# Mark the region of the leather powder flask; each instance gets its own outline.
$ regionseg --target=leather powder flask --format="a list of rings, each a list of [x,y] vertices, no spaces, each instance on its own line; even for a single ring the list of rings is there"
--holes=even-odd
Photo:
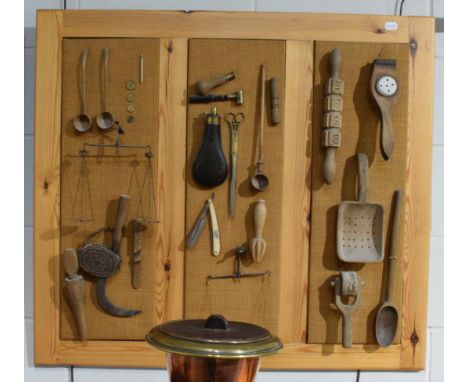
[[[221,119],[217,112],[217,108],[213,107],[207,115],[203,140],[193,165],[192,171],[195,181],[202,186],[209,188],[215,187],[221,184],[226,180],[228,173],[228,164],[223,151],[221,140],[221,134],[220,127]]]

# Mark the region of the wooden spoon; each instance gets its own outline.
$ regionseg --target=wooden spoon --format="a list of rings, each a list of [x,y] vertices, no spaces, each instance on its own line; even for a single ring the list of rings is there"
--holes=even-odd
[[[393,342],[398,326],[399,313],[396,307],[391,303],[395,273],[395,263],[397,258],[395,253],[395,249],[398,238],[398,227],[400,211],[401,197],[401,191],[395,191],[393,213],[391,228],[391,236],[389,256],[388,258],[389,264],[386,297],[377,314],[375,325],[375,333],[378,344],[382,347],[388,347]]]
[[[110,48],[104,48],[103,52],[104,58],[104,111],[99,114],[96,119],[97,124],[99,128],[103,130],[107,130],[113,127],[115,122],[114,116],[108,110],[108,106],[107,102],[108,98],[108,65],[110,53]]]
[[[91,127],[92,123],[92,119],[87,113],[86,87],[86,69],[88,54],[88,49],[84,49],[81,54],[82,74],[82,112],[78,116],[73,119],[73,125],[76,131],[80,132],[80,133],[88,131]]]

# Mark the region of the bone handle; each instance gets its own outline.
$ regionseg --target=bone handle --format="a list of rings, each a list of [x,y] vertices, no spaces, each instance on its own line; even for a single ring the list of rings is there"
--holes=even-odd
[[[231,80],[235,78],[235,76],[233,72],[229,72],[231,73],[224,74],[213,78],[212,79],[200,81],[196,83],[196,92],[200,95],[208,95],[210,91],[214,88],[223,84],[226,82]]]
[[[280,121],[280,115],[279,92],[279,85],[277,77],[273,77],[270,81],[270,97],[271,115],[271,119],[273,124],[275,125],[279,123]]]
[[[395,278],[397,257],[396,248],[398,242],[399,230],[399,225],[401,205],[401,191],[395,191],[394,196],[394,200],[393,215],[391,225],[391,238],[389,252],[389,259],[388,257],[389,264],[388,273],[386,302],[389,303],[391,302],[393,294],[393,286]]]
[[[84,49],[82,52],[81,58],[82,72],[82,99],[83,103],[82,108],[82,112],[83,114],[87,114],[87,104],[86,93],[87,95],[86,86],[86,68],[88,56],[88,49]]]
[[[343,312],[342,325],[342,341],[343,347],[348,348],[352,347],[352,313]]]
[[[254,219],[255,237],[260,238],[263,236],[263,232],[267,214],[267,212],[265,200],[261,199],[259,199],[256,204],[254,210]]]
[[[129,208],[130,196],[126,195],[121,195],[119,201],[115,224],[113,232],[112,241],[112,250],[117,253],[119,252],[120,243],[122,236],[122,230],[126,223]]]
[[[66,296],[71,308],[78,328],[80,340],[87,340],[87,326],[84,305],[84,297],[85,293],[84,286],[84,278],[80,275],[73,275],[65,278],[65,288]]]
[[[73,248],[65,248],[63,254],[63,259],[62,257],[63,265],[64,269],[67,276],[71,276],[76,275],[79,269],[78,257],[75,249]]]
[[[218,256],[220,253],[220,237],[218,223],[212,199],[208,199],[208,201],[212,230],[213,253],[214,256]]]

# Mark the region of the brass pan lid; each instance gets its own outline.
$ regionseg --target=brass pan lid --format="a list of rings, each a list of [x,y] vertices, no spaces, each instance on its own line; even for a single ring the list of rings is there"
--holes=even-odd
[[[221,315],[212,315],[205,320],[198,319],[170,321],[154,327],[146,336],[146,341],[155,347],[166,352],[191,356],[215,358],[249,358],[269,355],[282,350],[282,344],[278,338],[271,335],[269,331],[259,326],[247,323],[233,321],[229,322]]]

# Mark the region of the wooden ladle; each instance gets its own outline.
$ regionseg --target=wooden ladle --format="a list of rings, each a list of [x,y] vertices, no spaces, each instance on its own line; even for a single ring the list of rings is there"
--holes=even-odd
[[[268,187],[269,183],[268,177],[264,174],[263,169],[264,164],[263,157],[263,141],[264,119],[265,88],[265,69],[263,63],[260,67],[261,82],[260,97],[260,107],[259,130],[259,144],[258,159],[256,163],[256,169],[254,174],[251,178],[251,184],[253,188],[259,191],[263,191]]]
[[[86,87],[86,69],[88,54],[88,49],[83,49],[81,56],[82,88],[81,86],[82,94],[82,109],[81,113],[73,119],[73,125],[76,131],[81,133],[88,131],[91,127],[92,123],[92,119],[87,113]]]
[[[398,241],[398,228],[400,211],[401,197],[401,191],[395,191],[394,198],[394,207],[391,228],[391,237],[388,261],[389,262],[386,297],[377,314],[375,325],[375,333],[378,344],[382,347],[388,347],[393,342],[398,326],[399,313],[396,307],[391,303],[393,287],[395,275],[395,263],[397,259],[395,254],[397,239]]]
[[[96,119],[97,124],[99,128],[103,130],[107,130],[113,127],[115,122],[115,119],[111,112],[108,111],[108,106],[107,102],[108,98],[108,65],[110,53],[110,48],[105,47],[103,51],[104,59],[104,111],[99,114]]]

